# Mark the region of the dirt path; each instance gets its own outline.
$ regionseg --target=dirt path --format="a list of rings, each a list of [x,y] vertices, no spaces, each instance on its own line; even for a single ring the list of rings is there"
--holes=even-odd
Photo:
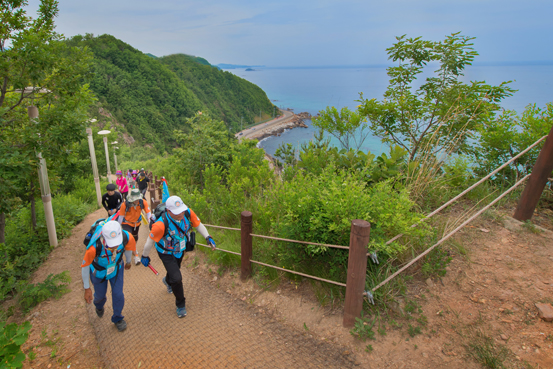
[[[33,325],[30,338],[24,347],[26,351],[33,346],[38,358],[24,366],[35,368],[63,367],[80,368],[182,368],[288,368],[292,367],[313,368],[345,368],[354,366],[355,356],[338,346],[316,340],[279,323],[268,314],[212,286],[206,278],[195,274],[183,266],[182,270],[188,314],[184,319],[177,319],[173,294],[168,294],[161,280],[164,274],[164,268],[156,253],[152,254],[152,263],[161,274],[156,277],[149,269],[139,265],[125,272],[125,307],[123,313],[128,324],[127,331],[119,333],[109,319],[112,311],[109,291],[105,317],[100,319],[96,316],[93,305],[86,305],[83,300],[83,292],[80,274],[80,264],[84,249],[82,238],[91,223],[104,215],[104,210],[99,210],[89,216],[75,228],[71,237],[63,241],[61,246],[54,250],[47,261],[34,276],[34,281],[41,281],[49,274],[69,270],[72,278],[71,292],[59,300],[48,301],[35,308],[28,317]],[[142,226],[138,243],[141,251],[148,231]]]
[[[265,292],[252,280],[241,284],[237,273],[229,271],[220,276],[204,263],[199,252],[190,253],[182,266],[188,315],[184,320],[176,318],[173,295],[168,295],[162,282],[163,267],[156,255],[151,262],[161,273],[157,277],[147,268],[134,266],[125,275],[126,306],[123,312],[128,323],[128,330],[120,334],[110,321],[111,301],[107,303],[106,315],[100,320],[91,305],[85,306],[79,265],[84,251],[81,239],[91,223],[105,214],[99,209],[74,229],[73,235],[53,251],[47,262],[35,273],[34,282],[41,281],[49,274],[69,270],[72,278],[71,291],[60,300],[47,301],[35,308],[27,317],[34,325],[24,350],[34,347],[37,358],[24,368],[107,368],[167,368],[176,367],[199,368],[304,368],[334,367],[393,368],[482,368],[477,355],[501,355],[506,368],[553,368],[553,324],[540,320],[534,304],[538,302],[553,303],[553,237],[548,233],[535,233],[525,228],[508,230],[496,220],[481,219],[464,229],[453,242],[453,259],[444,278],[411,283],[407,295],[399,298],[396,313],[382,324],[386,335],[376,334],[375,341],[360,342],[341,326],[341,306],[320,306],[311,282],[305,281],[298,284],[283,283]],[[143,228],[138,244],[140,251],[147,233]],[[412,337],[409,333],[408,325],[421,328]]]

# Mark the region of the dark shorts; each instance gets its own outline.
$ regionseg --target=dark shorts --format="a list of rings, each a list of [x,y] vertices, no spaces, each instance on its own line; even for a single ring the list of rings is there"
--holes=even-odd
[[[140,225],[139,224],[136,228],[131,226],[127,224],[122,224],[122,229],[132,234],[136,242],[137,240],[138,242],[138,237]]]

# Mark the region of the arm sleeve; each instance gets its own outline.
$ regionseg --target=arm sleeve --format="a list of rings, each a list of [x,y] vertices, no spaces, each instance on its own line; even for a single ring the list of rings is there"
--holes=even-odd
[[[199,233],[205,238],[207,239],[209,236],[209,234],[206,228],[203,224],[200,223],[196,228]]]
[[[144,246],[144,249],[142,255],[147,257],[148,256],[151,249],[155,243],[160,241],[165,231],[165,226],[163,222],[164,221],[157,221],[157,222],[153,224],[150,234]]]
[[[143,256],[148,257],[149,254],[152,247],[154,246],[155,242],[152,238],[148,237],[148,238],[144,246],[144,248],[142,254]]]
[[[125,250],[125,254],[126,262],[127,264],[132,262],[132,251],[129,250]]]
[[[103,196],[102,199],[102,204],[105,209],[108,210],[108,205],[107,200],[105,196]]]
[[[90,269],[88,266],[80,268],[82,269],[82,275],[83,285],[85,289],[91,288],[90,287]]]

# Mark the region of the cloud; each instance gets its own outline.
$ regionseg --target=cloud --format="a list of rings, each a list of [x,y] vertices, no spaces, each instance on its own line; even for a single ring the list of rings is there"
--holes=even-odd
[[[548,37],[553,29],[548,16],[553,7],[550,1],[538,0],[527,2],[516,0],[469,0],[453,2],[438,0],[390,0],[386,1],[328,0],[287,0],[267,2],[248,0],[208,0],[200,2],[127,0],[86,2],[79,0],[60,0],[60,14],[57,20],[58,31],[68,36],[87,33],[112,34],[142,51],[160,55],[182,52],[204,57],[213,63],[226,62],[244,64],[291,65],[381,64],[387,61],[386,49],[395,41],[395,37],[404,34],[435,40],[443,39],[445,35],[459,31],[466,35],[478,37],[475,43],[483,61],[534,60],[553,60],[553,49],[544,46],[549,44]],[[30,8],[37,10],[39,0],[29,0]]]

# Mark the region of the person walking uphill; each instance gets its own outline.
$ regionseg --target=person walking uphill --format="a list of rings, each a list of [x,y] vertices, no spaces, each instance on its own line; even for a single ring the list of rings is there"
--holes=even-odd
[[[117,220],[121,225],[124,230],[132,234],[135,240],[138,241],[139,235],[139,230],[142,218],[142,209],[146,213],[146,221],[150,222],[151,214],[147,201],[142,200],[142,195],[138,189],[132,189],[126,200],[119,209]],[[134,252],[135,258],[135,264],[137,265],[141,262],[136,251]]]
[[[138,177],[137,182],[138,187],[144,199],[146,196],[146,192],[148,188],[148,182],[150,181],[148,177],[146,175],[144,171],[141,171]]]
[[[129,189],[127,180],[123,175],[121,171],[117,171],[116,173],[117,179],[116,178],[116,183],[121,194],[123,198],[123,200],[127,200],[126,199]]]
[[[120,206],[123,201],[123,197],[120,193],[116,191],[116,185],[111,183],[106,186],[107,193],[104,194],[102,198],[102,204],[108,213],[108,216],[110,216],[117,212]]]
[[[95,245],[88,247],[82,262],[82,278],[85,291],[84,296],[85,301],[90,304],[93,300],[98,317],[102,318],[104,314],[108,281],[111,284],[113,313],[111,320],[120,332],[126,329],[127,325],[122,314],[125,300],[123,291],[124,275],[124,269],[129,270],[131,267],[132,252],[136,250],[136,243],[133,237],[127,232],[122,230],[120,224],[115,221],[109,221],[104,224],[101,231],[101,237],[96,241]],[[94,299],[90,286],[90,281],[94,286]],[[123,252],[127,262],[123,269]]]
[[[149,253],[154,244],[159,256],[168,274],[163,279],[163,283],[166,285],[168,293],[174,293],[176,301],[176,312],[178,317],[181,318],[186,316],[185,300],[183,287],[182,276],[180,269],[185,251],[192,251],[185,246],[190,239],[191,228],[194,227],[206,239],[208,243],[214,250],[216,246],[214,241],[203,224],[194,212],[186,206],[178,196],[171,196],[166,201],[166,212],[152,225],[151,232],[144,246],[141,261],[146,268],[150,262]]]

